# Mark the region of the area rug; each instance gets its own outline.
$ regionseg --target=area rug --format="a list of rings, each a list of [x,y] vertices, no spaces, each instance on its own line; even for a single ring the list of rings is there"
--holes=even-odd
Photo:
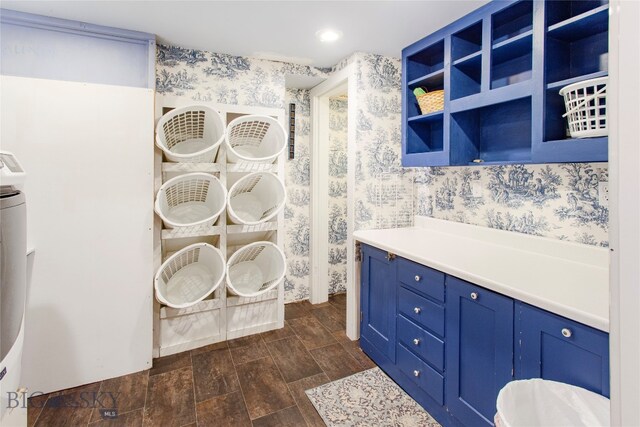
[[[440,425],[415,401],[386,375],[380,368],[376,367],[332,382],[306,391],[307,395],[328,427],[349,426],[380,426],[409,427],[418,426],[439,427]]]

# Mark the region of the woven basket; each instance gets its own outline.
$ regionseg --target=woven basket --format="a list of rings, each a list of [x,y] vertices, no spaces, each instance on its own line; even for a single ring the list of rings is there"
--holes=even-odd
[[[428,114],[433,112],[440,111],[444,109],[444,90],[435,90],[422,95],[416,96],[420,109],[422,114]]]

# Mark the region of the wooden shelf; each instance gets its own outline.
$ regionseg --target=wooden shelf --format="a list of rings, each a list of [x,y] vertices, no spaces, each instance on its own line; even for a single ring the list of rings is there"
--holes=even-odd
[[[468,62],[479,61],[481,60],[482,53],[481,51],[477,51],[453,62],[454,67],[455,66],[460,65]]]
[[[443,85],[444,77],[444,70],[442,69],[425,75],[411,81],[408,84],[409,87],[416,87],[424,85],[432,86],[436,85],[441,87]]]
[[[442,120],[443,116],[443,110],[442,110],[430,113],[412,117],[407,120],[410,122],[429,122],[433,121]]]
[[[193,172],[201,172],[214,173],[222,171],[222,165],[215,163],[185,163],[163,162],[162,165],[162,172],[188,173]]]
[[[606,4],[565,20],[556,24],[549,26],[547,31],[549,36],[566,41],[575,41],[597,34],[608,31],[608,19],[609,5]]]
[[[527,43],[531,46],[531,40],[527,41],[528,38],[532,37],[533,31],[529,30],[510,38],[500,42],[494,44],[492,47],[493,50],[501,50],[507,48],[517,50],[521,50],[523,44]]]
[[[556,89],[560,89],[565,86],[575,83],[595,78],[607,76],[609,71],[599,71],[594,73],[593,73],[559,81],[548,83],[546,87],[547,90]]]
[[[195,226],[191,227],[181,227],[170,229],[163,229],[160,237],[164,240],[197,237],[218,236],[222,234],[223,230],[223,226]]]

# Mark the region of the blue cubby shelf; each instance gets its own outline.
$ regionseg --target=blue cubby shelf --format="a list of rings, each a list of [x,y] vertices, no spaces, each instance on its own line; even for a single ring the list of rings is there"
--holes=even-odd
[[[564,102],[558,91],[566,85],[608,75],[608,4],[600,0],[533,1],[529,0],[491,1],[457,21],[413,44],[403,50],[402,105],[403,166],[498,165],[524,163],[595,162],[607,161],[608,138],[571,139],[567,135]],[[412,91],[417,87],[424,87],[429,90],[443,89],[445,93],[444,111],[421,115]]]

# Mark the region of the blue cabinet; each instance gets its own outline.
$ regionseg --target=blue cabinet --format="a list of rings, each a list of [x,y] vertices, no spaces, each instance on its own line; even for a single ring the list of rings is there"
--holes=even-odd
[[[361,337],[392,362],[395,362],[396,332],[396,265],[395,256],[379,249],[368,246],[363,246],[362,251],[361,282]]]
[[[447,406],[450,412],[466,426],[492,425],[496,409],[496,398],[500,389],[512,379],[513,353],[513,300],[509,298],[452,277],[448,275],[446,283],[447,294],[446,311],[446,363],[447,381],[445,390]]]
[[[582,387],[605,396],[609,397],[609,345],[608,334],[520,302],[516,306],[516,328],[518,332],[517,339],[519,344],[516,348],[516,379],[540,378],[562,382]]]
[[[572,139],[567,134],[564,102],[558,91],[565,85],[608,74],[608,1],[576,0],[517,1],[509,0],[491,2],[402,50],[402,160],[404,166],[443,166],[520,163],[590,162],[607,160],[607,137],[580,139]],[[429,91],[444,90],[444,107],[442,111],[422,114],[413,92],[417,87]]]
[[[576,385],[609,396],[609,367],[608,334],[427,267],[367,245],[362,245],[361,284],[361,347],[379,366],[443,426],[472,426],[493,425],[497,395],[502,387],[513,379],[542,378]]]

